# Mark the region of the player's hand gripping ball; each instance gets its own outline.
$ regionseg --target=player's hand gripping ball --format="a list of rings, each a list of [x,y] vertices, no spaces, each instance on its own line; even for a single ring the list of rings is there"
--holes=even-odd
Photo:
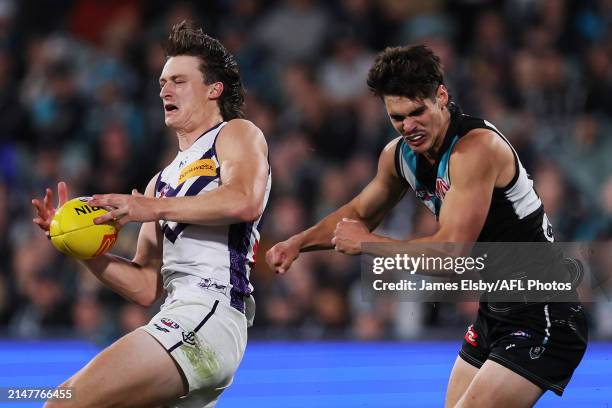
[[[79,197],[68,201],[57,210],[50,225],[50,238],[53,245],[61,252],[72,257],[83,260],[94,258],[107,252],[115,243],[118,231],[114,224],[110,223],[95,225],[93,219],[108,212],[104,207],[93,207],[88,204],[91,197]]]

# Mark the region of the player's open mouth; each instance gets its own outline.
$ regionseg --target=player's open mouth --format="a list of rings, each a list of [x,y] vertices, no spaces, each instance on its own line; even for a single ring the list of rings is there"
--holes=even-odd
[[[164,110],[167,112],[173,112],[179,109],[178,108],[176,105],[172,104],[167,104],[165,105],[164,106]]]
[[[405,137],[407,141],[412,142],[416,142],[420,140],[425,137],[425,134],[423,133],[418,133],[416,134],[415,134],[408,136]]]

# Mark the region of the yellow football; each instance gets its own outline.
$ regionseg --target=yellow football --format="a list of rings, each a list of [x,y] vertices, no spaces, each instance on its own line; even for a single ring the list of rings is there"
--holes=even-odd
[[[103,254],[111,248],[117,239],[117,228],[111,223],[97,225],[93,223],[93,219],[108,212],[104,207],[91,207],[88,203],[91,197],[79,197],[68,201],[56,211],[50,226],[50,236],[52,244],[62,253],[81,260],[90,259]]]

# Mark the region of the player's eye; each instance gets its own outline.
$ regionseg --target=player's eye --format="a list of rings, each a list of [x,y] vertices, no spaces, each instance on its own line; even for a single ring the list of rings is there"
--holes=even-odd
[[[421,107],[410,113],[410,116],[418,116],[422,114],[425,110],[425,107]]]

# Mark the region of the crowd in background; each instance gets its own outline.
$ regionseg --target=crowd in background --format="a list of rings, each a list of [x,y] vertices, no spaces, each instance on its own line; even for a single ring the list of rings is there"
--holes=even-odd
[[[258,313],[250,336],[262,338],[316,338],[399,339],[433,336],[472,320],[475,303],[412,303],[389,300],[362,302],[359,259],[327,251],[302,255],[287,275],[278,278],[263,262],[265,251],[272,245],[309,226],[352,198],[373,176],[380,150],[395,136],[381,103],[368,92],[364,79],[375,55],[386,46],[425,43],[441,57],[452,98],[468,113],[491,121],[510,139],[535,182],[558,241],[606,241],[612,233],[612,0],[563,1],[557,0],[488,1],[316,0],[219,0],[193,3],[137,0],[0,0],[0,335],[16,337],[80,336],[103,344],[147,322],[157,308],[146,309],[128,303],[104,287],[74,261],[60,255],[33,224],[30,201],[60,180],[67,180],[71,196],[110,192],[127,193],[136,187],[142,192],[150,178],[173,158],[177,150],[176,137],[165,128],[157,81],[166,58],[161,47],[171,25],[186,18],[199,22],[208,33],[220,39],[237,58],[247,90],[247,117],[263,130],[268,142],[274,182],[253,277]],[[436,230],[435,219],[409,193],[380,227],[379,232],[402,239],[430,234]],[[600,337],[612,337],[612,306],[604,301],[589,306],[592,326]],[[131,258],[139,225],[124,227],[114,252]]]

